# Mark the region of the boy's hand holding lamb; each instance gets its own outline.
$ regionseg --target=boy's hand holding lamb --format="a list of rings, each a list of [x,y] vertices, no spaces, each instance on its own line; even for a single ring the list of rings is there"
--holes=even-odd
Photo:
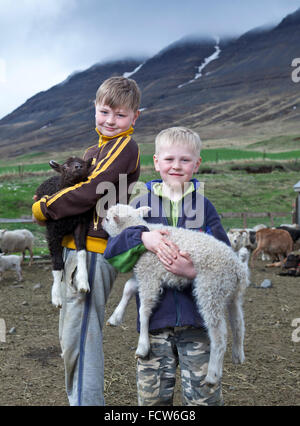
[[[170,264],[164,260],[166,259],[162,258],[157,252],[157,255],[167,271],[179,276],[192,280],[196,277],[197,273],[194,267],[190,254],[187,252],[179,251],[177,257],[173,260],[171,264]]]
[[[196,271],[190,256],[189,253],[180,251],[177,245],[165,237],[169,235],[169,232],[166,230],[160,229],[162,230],[155,230],[147,232],[142,232],[141,237],[142,241],[146,249],[155,253],[161,262],[164,266],[166,270],[180,276],[193,280],[196,276]]]
[[[171,264],[177,256],[179,252],[178,246],[165,237],[169,235],[168,230],[160,229],[159,230],[155,230],[147,232],[142,232],[141,239],[146,249],[156,254],[163,259],[166,263]]]

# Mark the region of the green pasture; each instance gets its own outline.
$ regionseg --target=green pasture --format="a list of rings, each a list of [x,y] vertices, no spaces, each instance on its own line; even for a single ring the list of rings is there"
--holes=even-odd
[[[203,149],[201,152],[202,160],[202,164],[207,163],[213,163],[237,161],[265,160],[272,161],[295,161],[300,160],[300,150],[295,150],[284,152],[272,152],[236,149],[222,148],[216,149]],[[0,175],[7,174],[15,174],[21,176],[25,173],[47,172],[51,171],[48,161],[49,157],[57,161],[61,161],[69,156],[71,154],[61,154],[51,155],[41,152],[42,153],[27,154],[10,161],[4,160],[0,161]],[[148,153],[143,154],[143,149],[142,147],[141,164],[143,166],[151,166],[153,163],[153,155]],[[45,162],[37,161],[43,159]],[[80,155],[80,153],[75,154]]]
[[[230,149],[224,148],[219,148],[217,149],[203,149],[201,152],[202,164],[207,163],[214,163],[235,161],[244,160],[248,161],[255,160],[265,160],[282,161],[295,160],[300,159],[300,150],[273,153],[269,152],[263,152],[251,150]],[[153,154],[145,154],[141,156],[141,162],[142,166],[147,166],[153,164]]]

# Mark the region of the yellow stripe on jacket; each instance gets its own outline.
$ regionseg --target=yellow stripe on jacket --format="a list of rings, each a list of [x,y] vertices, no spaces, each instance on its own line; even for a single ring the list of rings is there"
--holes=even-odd
[[[86,242],[86,250],[92,252],[100,253],[104,253],[107,244],[107,240],[103,239],[104,238],[99,238],[88,236],[87,235]],[[65,247],[76,250],[76,247],[74,239],[72,235],[67,235],[63,238],[62,245],[64,247]]]
[[[126,146],[130,140],[132,136],[128,136],[122,143],[119,148],[117,148],[115,152],[111,155],[111,153],[117,146],[122,138],[119,138],[103,160],[102,159],[87,180],[70,187],[68,187],[60,191],[48,201],[46,202],[46,206],[48,207],[59,198],[66,193],[85,185],[89,184],[91,181],[93,179],[106,170],[120,153]],[[107,160],[105,164],[102,166],[105,160]]]

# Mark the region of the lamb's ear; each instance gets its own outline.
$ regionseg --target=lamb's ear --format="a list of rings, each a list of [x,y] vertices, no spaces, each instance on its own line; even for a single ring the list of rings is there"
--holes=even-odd
[[[113,220],[118,224],[120,224],[120,216],[119,216],[115,214],[113,217]]]
[[[50,167],[54,169],[56,172],[61,173],[61,168],[62,166],[58,163],[53,160],[50,160],[49,163]]]
[[[144,217],[145,216],[151,211],[151,207],[147,206],[142,206],[137,209],[138,212],[140,217]]]

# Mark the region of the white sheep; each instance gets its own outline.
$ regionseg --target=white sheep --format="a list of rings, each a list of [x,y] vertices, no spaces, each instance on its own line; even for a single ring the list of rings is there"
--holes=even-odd
[[[234,363],[242,363],[244,359],[243,341],[244,337],[244,324],[242,306],[242,296],[248,284],[248,270],[247,263],[242,263],[233,250],[224,243],[207,234],[186,229],[149,224],[144,221],[143,217],[151,208],[143,206],[136,210],[129,206],[119,204],[110,208],[102,224],[104,229],[112,236],[118,235],[121,231],[130,226],[145,225],[151,230],[163,227],[169,231],[169,238],[184,251],[189,252],[197,273],[196,277],[193,282],[193,292],[197,306],[202,315],[208,330],[211,344],[211,351],[207,375],[205,379],[206,383],[213,384],[217,383],[222,376],[223,360],[226,349],[226,343],[227,331],[225,315],[225,310],[227,306],[233,335],[232,358]],[[148,330],[150,317],[153,309],[159,300],[160,288],[162,284],[181,289],[191,282],[186,278],[175,275],[167,271],[154,253],[147,251],[139,259],[134,268],[134,275],[138,288],[140,300],[140,335],[136,353],[136,357],[146,357],[150,349]],[[132,281],[127,286],[129,290],[135,285]]]
[[[0,254],[0,282],[2,279],[2,274],[7,270],[13,270],[16,272],[19,281],[22,281],[22,271],[21,266],[22,260],[21,256],[13,255],[6,255]]]
[[[26,248],[30,253],[30,257],[29,266],[31,266],[33,258],[33,250],[34,236],[29,230],[25,229],[21,229],[10,231],[5,229],[0,231],[0,247],[3,253],[7,254],[8,253],[18,252],[22,252],[23,260],[24,260]]]

